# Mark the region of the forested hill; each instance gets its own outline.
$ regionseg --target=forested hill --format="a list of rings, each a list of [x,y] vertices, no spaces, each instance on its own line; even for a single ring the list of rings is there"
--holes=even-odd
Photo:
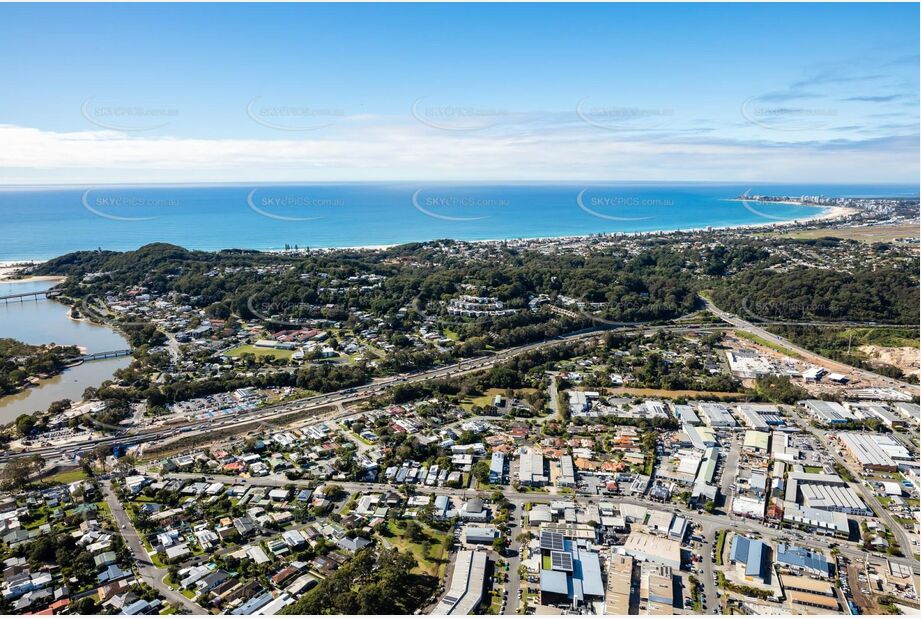
[[[698,290],[709,289],[717,305],[743,315],[752,314],[769,319],[852,320],[907,324],[918,323],[918,260],[903,249],[826,239],[802,241],[758,237],[717,239],[690,236],[676,240],[652,237],[611,242],[599,250],[549,252],[449,241],[409,244],[382,251],[344,250],[293,255],[237,250],[214,252],[191,251],[161,242],[128,252],[90,251],[68,254],[39,266],[35,273],[71,275],[62,288],[72,297],[115,292],[139,285],[156,294],[177,293],[186,296],[189,303],[223,318],[232,313],[250,318],[249,299],[268,299],[281,306],[304,308],[305,316],[344,320],[357,309],[381,317],[391,317],[403,308],[442,313],[445,301],[467,290],[499,298],[508,308],[525,309],[534,296],[566,297],[583,303],[595,315],[617,321],[661,321],[693,312]],[[550,318],[522,313],[492,321],[487,329],[465,326],[467,336],[532,328]],[[364,291],[341,284],[353,276],[378,275],[382,283]]]
[[[758,270],[740,273],[713,290],[712,297],[719,307],[736,312],[743,318],[761,317],[765,319],[817,321],[859,321],[909,325],[919,323],[919,286],[917,272],[911,272],[906,268],[883,267],[875,270],[863,270],[851,273],[831,270],[800,267],[788,271]]]

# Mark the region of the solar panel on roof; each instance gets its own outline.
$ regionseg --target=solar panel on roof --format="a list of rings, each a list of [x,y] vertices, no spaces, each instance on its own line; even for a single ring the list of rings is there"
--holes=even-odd
[[[540,539],[540,546],[542,550],[553,551],[564,551],[564,538],[562,534],[554,532],[542,531]]]
[[[572,555],[568,552],[552,551],[550,555],[551,559],[551,566],[552,570],[571,572],[573,571],[573,562]]]

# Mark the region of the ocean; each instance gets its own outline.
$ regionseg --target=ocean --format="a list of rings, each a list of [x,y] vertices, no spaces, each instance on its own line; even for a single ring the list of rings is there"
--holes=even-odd
[[[313,248],[379,246],[446,238],[462,240],[491,240],[724,227],[798,220],[821,214],[821,209],[785,204],[755,204],[732,200],[742,194],[854,196],[917,196],[917,186],[784,185],[723,183],[503,184],[400,183],[340,183],[186,186],[9,187],[0,189],[0,261],[43,260],[77,250],[131,250],[152,242],[168,242],[192,249],[213,250],[232,248],[268,250],[290,247]]]

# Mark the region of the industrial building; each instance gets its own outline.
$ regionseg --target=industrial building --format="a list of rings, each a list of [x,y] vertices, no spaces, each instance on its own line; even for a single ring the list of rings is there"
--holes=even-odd
[[[650,534],[639,532],[631,532],[623,546],[626,553],[641,561],[649,561],[669,566],[677,570],[681,568],[681,546],[679,542],[671,539],[658,537]]]
[[[743,404],[738,406],[738,411],[743,420],[748,427],[754,430],[761,431],[770,431],[772,427],[779,426],[783,426],[785,422],[779,411],[778,407],[774,405],[760,404]]]
[[[785,501],[783,505],[783,521],[790,523],[798,524],[822,533],[846,538],[849,534],[849,524],[848,519],[844,514],[837,512],[820,510],[801,506],[793,502]]]
[[[769,432],[754,430],[749,430],[745,432],[743,445],[743,449],[750,452],[758,454],[766,454],[768,451],[771,433]]]
[[[430,614],[434,615],[467,615],[472,613],[482,600],[487,566],[487,556],[484,552],[462,550],[458,553],[453,573],[450,587],[442,599]]]
[[[519,464],[519,480],[520,484],[528,486],[542,486],[548,482],[548,478],[545,471],[545,462],[542,454],[529,447],[526,447],[521,450]]]
[[[542,562],[549,561],[550,568],[541,568],[540,575],[541,604],[575,609],[593,602],[603,601],[605,592],[599,556],[595,553],[555,532],[542,531],[539,539]]]
[[[743,349],[738,350],[728,350],[726,354],[731,373],[736,377],[743,379],[753,379],[778,373],[770,361],[753,350]]]
[[[856,420],[856,417],[842,405],[836,402],[817,400],[808,400],[799,402],[799,405],[803,406],[809,414],[821,423],[830,424],[841,424]]]
[[[813,509],[845,513],[853,515],[870,516],[872,513],[852,488],[838,475],[818,474],[799,472],[793,472],[788,475],[785,499],[789,502],[794,502]]]
[[[898,464],[895,460],[909,460],[913,459],[907,449],[890,436],[886,435],[869,434],[852,432],[842,432],[838,437],[846,453],[864,470],[893,471],[898,470]]]
[[[828,576],[830,572],[830,565],[823,554],[801,547],[780,543],[777,548],[776,563],[780,566],[795,572],[824,577]]]
[[[729,428],[737,426],[735,419],[724,405],[717,403],[700,403],[698,406],[698,411],[703,417],[706,424],[714,428]]]
[[[499,531],[495,528],[472,526],[467,526],[464,528],[465,542],[468,544],[492,544],[495,539],[499,537]]]
[[[633,570],[634,562],[632,556],[614,555],[609,563],[608,572],[607,592],[605,600],[605,607],[604,614],[609,615],[629,615],[633,583]]]
[[[769,548],[764,542],[736,534],[733,538],[730,550],[730,562],[736,564],[739,579],[766,585],[770,584]]]
[[[674,408],[675,415],[682,424],[686,424],[694,426],[699,426],[701,422],[697,415],[694,413],[693,408],[689,405],[675,405]]]
[[[885,425],[891,429],[904,429],[907,425],[907,421],[903,418],[893,412],[885,405],[881,403],[857,402],[858,403],[850,402],[845,405],[850,411],[861,418],[876,419],[882,421]]]
[[[699,427],[688,424],[684,424],[682,429],[693,447],[702,450],[711,447],[720,445],[712,429],[708,427]]]
[[[645,610],[646,615],[673,615],[674,593],[673,576],[672,567],[650,563],[642,563],[641,568],[640,593],[640,608]]]
[[[489,484],[501,484],[504,478],[505,462],[505,454],[498,452],[494,452],[491,457],[489,473]]]
[[[572,457],[568,455],[564,455],[560,457],[560,474],[557,481],[557,484],[562,487],[575,487],[576,481],[575,471]]]

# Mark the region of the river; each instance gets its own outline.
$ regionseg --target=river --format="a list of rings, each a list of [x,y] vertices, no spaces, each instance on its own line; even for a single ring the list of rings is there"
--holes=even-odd
[[[0,338],[11,338],[31,344],[79,345],[88,353],[123,349],[131,347],[120,334],[106,327],[71,319],[68,314],[69,307],[55,301],[44,299],[35,300],[29,299],[23,302],[13,301],[6,304],[0,300]],[[113,375],[117,370],[130,365],[131,357],[122,357],[113,359],[87,362],[68,369],[36,386],[0,399],[0,423],[9,423],[24,413],[46,410],[52,402],[63,399],[80,400],[85,388],[98,386]],[[0,296],[48,289],[55,285],[55,281],[0,282]]]

